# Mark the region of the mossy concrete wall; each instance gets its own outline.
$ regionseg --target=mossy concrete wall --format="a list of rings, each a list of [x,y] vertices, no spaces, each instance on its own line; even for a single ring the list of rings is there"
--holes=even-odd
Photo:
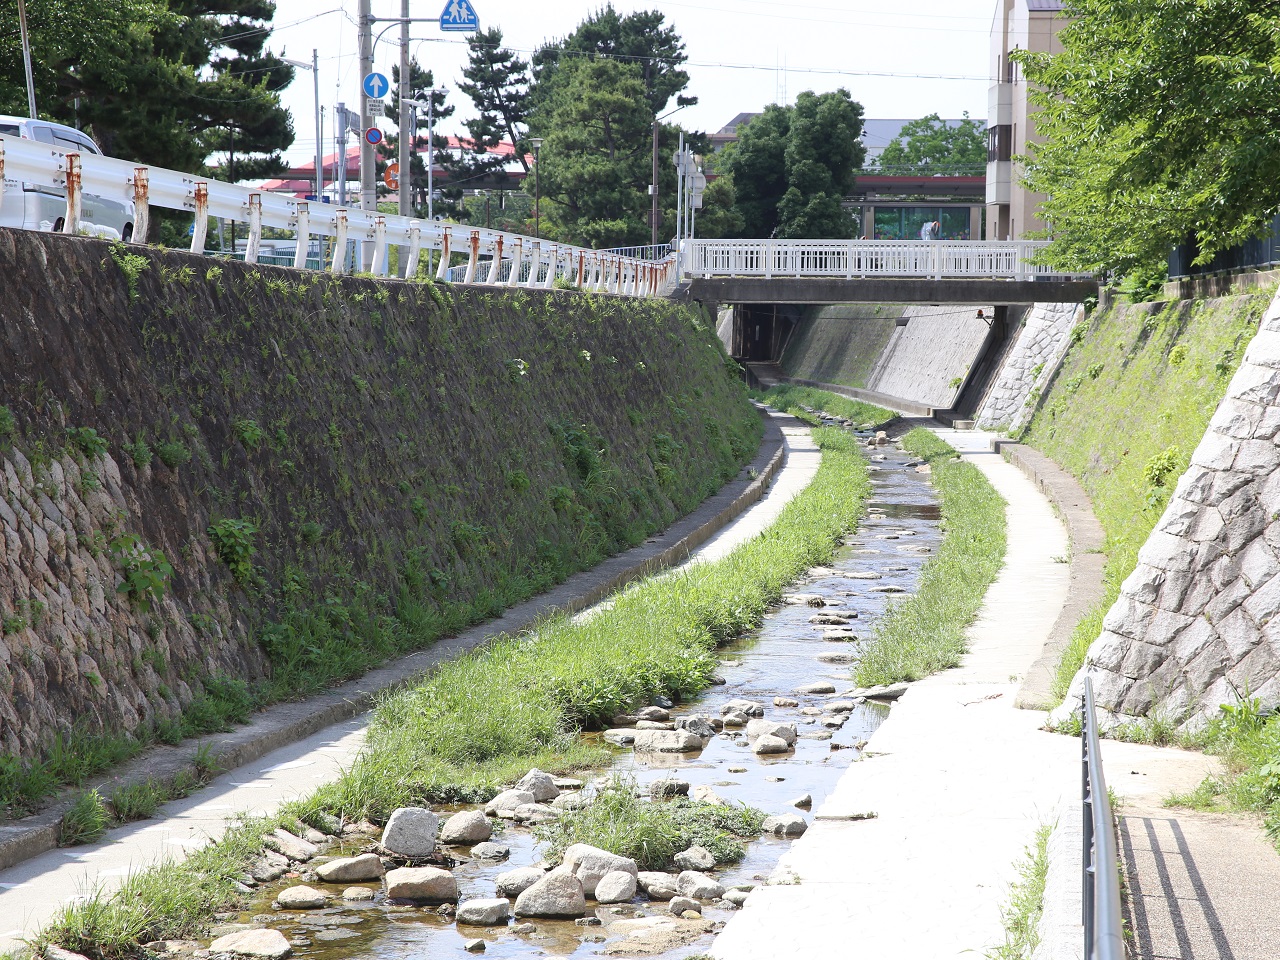
[[[0,549],[0,756],[38,757],[59,733],[123,733],[170,723],[225,679],[255,685],[264,698],[303,694],[487,616],[661,529],[732,477],[756,449],[761,424],[714,333],[713,322],[689,307],[557,291],[501,291],[327,276],[51,235],[0,229]]]
[[[935,408],[949,408],[988,334],[986,323],[977,317],[977,306],[908,306],[888,304],[849,304],[816,308],[799,322],[780,361],[784,374],[793,378],[859,388]],[[990,305],[983,309],[990,316]]]

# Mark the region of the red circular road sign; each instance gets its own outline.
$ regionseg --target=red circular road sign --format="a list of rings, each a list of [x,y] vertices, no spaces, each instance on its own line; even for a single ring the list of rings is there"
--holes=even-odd
[[[376,145],[382,142],[383,138],[383,133],[378,127],[370,127],[365,131],[364,138],[370,145]]]

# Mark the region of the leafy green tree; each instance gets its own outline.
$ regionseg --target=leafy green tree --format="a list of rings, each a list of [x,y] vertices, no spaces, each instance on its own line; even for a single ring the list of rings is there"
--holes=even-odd
[[[734,151],[724,163],[732,175],[744,231],[748,236],[798,238],[851,238],[857,225],[841,203],[852,190],[866,151],[860,140],[863,122],[862,108],[845,89],[818,95],[810,91],[800,94],[794,107],[771,106],[744,127]]]
[[[905,124],[897,135],[885,148],[875,164],[880,173],[892,175],[942,174],[951,175],[980,175],[985,173],[987,154],[986,130],[966,112],[958,125],[950,127],[935,113]]]
[[[503,45],[503,32],[497,27],[471,35],[468,40],[469,53],[468,64],[463,70],[464,81],[458,85],[460,91],[470,98],[477,112],[477,117],[466,122],[472,142],[472,156],[468,165],[472,175],[502,175],[506,160],[500,155],[487,152],[507,142],[517,145],[516,156],[527,174],[529,167],[525,142],[529,109],[529,64]]]
[[[1164,259],[1170,247],[1191,235],[1199,247],[1199,262],[1262,232],[1280,209],[1280,72],[1275,67],[1280,8],[1241,0],[1176,0],[1070,0],[1063,14],[1073,21],[1059,33],[1064,50],[1058,55],[1018,55],[1028,78],[1036,87],[1036,127],[1046,142],[1032,147],[1023,176],[1028,187],[1049,195],[1040,211],[1051,227],[1048,261],[1070,269],[1147,270]]]
[[[742,236],[745,223],[743,216],[736,206],[736,195],[732,175],[722,175],[709,180],[703,195],[703,208],[697,211],[695,227],[695,237],[706,239],[736,238]]]

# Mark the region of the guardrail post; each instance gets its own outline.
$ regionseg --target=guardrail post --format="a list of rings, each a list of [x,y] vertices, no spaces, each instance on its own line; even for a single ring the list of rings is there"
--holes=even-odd
[[[448,264],[451,254],[451,229],[447,227],[443,230],[441,242],[442,248],[440,262],[437,269],[436,278],[442,280],[446,279],[448,271]]]
[[[1089,750],[1087,732],[1089,721],[1084,697],[1080,704],[1081,719],[1082,801],[1082,923],[1085,934],[1086,951],[1090,950],[1093,942],[1094,885],[1092,799],[1090,794],[1089,769]]]
[[[257,193],[250,193],[248,203],[248,215],[249,231],[244,259],[245,263],[256,263],[258,259],[260,246],[262,223],[262,216],[261,195]]]
[[[499,283],[499,278],[502,261],[502,254],[504,243],[504,238],[500,233],[494,241],[493,253],[489,271],[485,282],[491,285],[495,285]]]
[[[298,202],[297,207],[296,222],[297,238],[295,250],[294,265],[296,269],[306,269],[310,233],[309,228],[309,206],[307,202]]]
[[[543,283],[544,288],[549,289],[554,288],[554,283],[560,264],[560,250],[558,245],[553,244],[549,249],[547,258],[548,262],[548,267],[546,279]]]
[[[478,262],[480,234],[478,230],[472,230],[470,234],[469,243],[470,253],[463,283],[469,284],[473,283]]]
[[[3,203],[5,172],[5,151],[3,141],[0,141],[0,203]]]
[[[65,154],[66,164],[66,211],[63,222],[62,233],[74,235],[78,232],[82,206],[82,178],[80,157],[79,153],[72,152]]]
[[[529,287],[533,287],[537,286],[541,270],[542,254],[540,240],[534,240],[531,246],[530,255],[530,271],[529,276],[525,285]]]
[[[584,283],[585,281],[585,251],[579,251],[578,258],[576,284],[580,289],[585,289]]]
[[[386,220],[384,215],[377,215],[374,219],[374,252],[369,271],[375,276],[385,276],[387,272]]]
[[[415,219],[410,221],[409,230],[409,249],[405,272],[405,279],[410,280],[416,275],[421,251],[421,223]]]
[[[144,244],[149,230],[149,168],[145,166],[140,166],[135,168],[132,181],[135,207],[133,231],[131,239],[133,243]],[[2,181],[2,171],[0,171],[0,181]]]
[[[506,282],[508,286],[514,286],[518,285],[521,272],[523,268],[523,238],[517,236],[514,242],[512,252],[512,264],[511,271]]]
[[[194,215],[191,246],[191,253],[204,254],[207,232],[209,203],[207,182],[196,182],[194,186],[193,196],[194,202]]]
[[[335,237],[331,269],[334,274],[341,275],[347,273],[347,239],[349,223],[347,209],[343,207],[336,210]]]

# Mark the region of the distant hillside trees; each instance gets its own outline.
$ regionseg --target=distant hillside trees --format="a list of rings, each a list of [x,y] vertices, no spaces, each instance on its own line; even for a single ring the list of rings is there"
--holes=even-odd
[[[897,135],[883,150],[875,165],[877,172],[889,175],[985,175],[987,155],[987,137],[985,125],[971,119],[966,111],[961,121],[952,127],[935,113],[905,124]]]

